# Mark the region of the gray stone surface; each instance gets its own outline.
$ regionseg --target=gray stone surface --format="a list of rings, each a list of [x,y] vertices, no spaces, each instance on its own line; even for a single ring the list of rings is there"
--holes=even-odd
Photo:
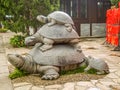
[[[33,86],[31,90],[46,90],[44,89],[46,88],[42,87]]]
[[[120,77],[116,75],[117,74],[112,73],[106,76],[109,78],[115,79]]]
[[[114,73],[120,77],[120,71],[117,71]]]
[[[106,24],[104,23],[92,23],[92,36],[95,37],[102,37],[106,35]],[[86,37],[90,36],[90,23],[86,23],[88,24],[81,24],[81,35],[82,37]]]
[[[106,34],[106,24],[104,23],[93,23],[92,26],[92,35],[95,36],[105,36]]]
[[[56,85],[50,85],[45,87],[45,89],[48,89],[46,90],[51,89],[60,89],[58,90],[62,89],[62,85],[54,84]]]
[[[93,85],[97,85],[95,84],[98,83],[98,80],[91,80],[91,82]]]
[[[8,78],[8,76],[4,76],[4,75],[2,77],[0,77],[0,90],[13,90],[13,87],[11,83],[11,80]],[[1,75],[0,75],[1,76]]]
[[[75,88],[75,90],[87,90],[88,87],[84,86],[76,85]],[[69,88],[69,90],[70,90],[70,89]]]
[[[120,78],[116,78],[118,79],[112,79],[114,82],[120,84]]]
[[[65,87],[61,90],[75,90],[74,86],[75,88],[75,83],[68,82],[70,83],[65,83],[64,86]]]
[[[7,62],[7,58],[6,58],[4,44],[2,35],[0,35],[0,90],[13,90],[13,87],[11,81],[8,76],[9,74],[9,72]]]
[[[21,82],[23,83],[18,83],[14,84],[14,87],[19,87],[28,85],[32,85],[31,84],[26,82]]]
[[[99,90],[113,90],[107,86],[106,86],[103,84],[99,83],[95,85],[99,88],[101,89]]]
[[[90,24],[81,24],[81,36],[90,36]]]
[[[94,87],[94,86],[91,82],[87,81],[80,81],[79,83],[78,81],[76,85],[89,87]]]
[[[32,86],[33,85],[23,85],[25,86],[15,87],[14,90],[31,90]]]

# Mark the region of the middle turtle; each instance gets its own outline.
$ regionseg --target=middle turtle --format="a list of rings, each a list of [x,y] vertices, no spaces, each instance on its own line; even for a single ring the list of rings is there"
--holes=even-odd
[[[70,32],[69,32],[65,30],[67,28],[63,25],[59,24],[54,25],[50,27],[46,24],[40,28],[35,34],[26,38],[25,39],[25,43],[26,45],[30,45],[31,43],[33,44],[34,42],[34,44],[38,42],[42,43],[43,44],[40,48],[40,50],[45,51],[52,48],[53,46],[53,44],[62,43],[69,43],[77,48],[77,50],[81,50],[79,45],[78,44],[79,40],[79,36],[75,30],[73,30]]]

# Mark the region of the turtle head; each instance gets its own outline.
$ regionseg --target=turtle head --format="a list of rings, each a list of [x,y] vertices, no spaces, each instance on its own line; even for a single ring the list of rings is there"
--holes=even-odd
[[[38,15],[37,18],[37,20],[43,23],[48,23],[48,21],[47,17],[46,17],[42,15]]]
[[[19,68],[23,65],[25,61],[24,57],[20,56],[22,55],[14,54],[8,54],[7,57],[9,62],[14,66],[18,68]]]
[[[84,58],[86,65],[90,64],[88,63],[91,62],[91,60],[95,59],[93,57],[89,55],[90,56],[88,56]]]

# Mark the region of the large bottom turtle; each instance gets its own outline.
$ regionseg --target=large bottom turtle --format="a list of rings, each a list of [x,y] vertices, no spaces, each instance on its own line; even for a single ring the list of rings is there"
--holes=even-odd
[[[39,74],[43,73],[42,79],[48,79],[52,80],[53,79],[57,79],[59,76],[59,72],[62,70],[70,70],[75,69],[79,67],[80,67],[81,63],[84,62],[84,57],[85,57],[83,53],[78,51],[73,47],[69,45],[54,45],[53,48],[45,52],[42,52],[39,48],[40,44],[38,43],[30,52],[23,57],[23,56],[15,54],[8,54],[8,60],[11,64],[20,69],[26,71],[30,73],[39,73]]]

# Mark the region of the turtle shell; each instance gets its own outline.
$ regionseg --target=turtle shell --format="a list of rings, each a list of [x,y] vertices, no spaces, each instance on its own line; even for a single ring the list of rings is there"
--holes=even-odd
[[[93,68],[99,70],[108,70],[109,68],[106,62],[101,59],[91,58],[89,61],[89,65]]]
[[[65,23],[74,24],[74,23],[72,19],[67,13],[60,11],[55,11],[51,13],[47,16],[50,18],[62,23]]]
[[[36,46],[29,52],[28,57],[32,57],[33,62],[34,62],[41,65],[46,65],[63,66],[77,64],[81,64],[79,63],[83,62],[83,58],[85,57],[83,53],[81,51],[81,53],[76,50],[76,49],[69,45],[54,45],[52,49],[45,51],[47,52],[42,52],[39,48],[39,46]]]
[[[50,27],[46,24],[42,26],[37,32],[38,33],[44,37],[52,39],[56,40],[55,39],[59,40],[57,39],[70,39],[79,38],[79,36],[75,30],[73,30],[70,32],[67,31],[65,26],[63,25],[57,24]]]

